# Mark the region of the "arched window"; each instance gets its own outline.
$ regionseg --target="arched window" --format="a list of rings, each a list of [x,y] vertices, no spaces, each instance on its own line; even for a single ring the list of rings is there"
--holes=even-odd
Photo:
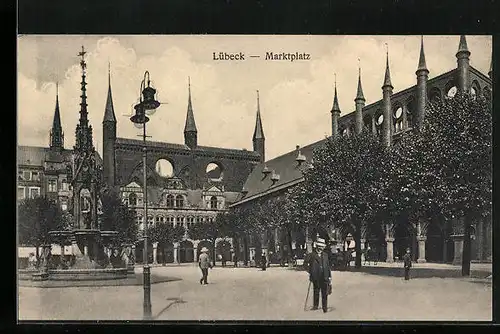
[[[174,170],[173,166],[170,161],[169,161],[165,159],[160,159],[156,162],[155,169],[156,171],[159,176],[168,178],[173,176],[174,174]]]
[[[170,208],[174,207],[174,196],[170,194],[168,196],[167,194],[166,200],[166,204],[168,208]]]
[[[403,130],[403,110],[402,106],[398,106],[395,110],[393,114],[393,116],[394,132],[397,133]]]
[[[167,217],[166,221],[168,225],[172,228],[174,228],[175,223],[173,222],[175,222],[174,217]]]
[[[364,129],[367,131],[371,132],[372,130],[372,119],[370,115],[368,115],[363,118]]]
[[[177,227],[179,225],[185,227],[186,227],[185,224],[185,217],[182,217],[180,216],[176,218],[176,223]]]
[[[152,225],[154,223],[154,219],[153,215],[148,215],[148,227]]]
[[[217,198],[216,196],[212,196],[210,199],[210,208],[215,209],[217,209]]]
[[[131,193],[128,198],[128,202],[130,206],[137,206],[137,195],[135,193]]]
[[[219,164],[215,163],[211,162],[213,163],[209,163],[206,168],[206,174],[209,179],[215,181],[221,180],[223,177],[223,170],[221,166]]]
[[[198,222],[196,223],[203,223],[203,217],[197,217],[196,221]]]
[[[491,102],[491,91],[489,87],[487,85],[483,90],[483,95],[485,99],[489,102]]]
[[[451,87],[447,92],[447,96],[450,98],[452,98],[456,95],[457,91],[458,91],[456,86]]]
[[[472,83],[471,88],[471,95],[475,96],[473,97],[480,96],[481,93],[479,84],[475,79]]]
[[[155,223],[158,224],[163,224],[165,220],[166,219],[162,216],[156,216],[155,219]]]
[[[412,97],[411,97],[407,100],[406,107],[406,113],[407,127],[409,128],[413,128],[414,126],[414,120],[413,115],[415,114],[416,110],[416,100]]]
[[[430,90],[429,95],[429,100],[431,103],[435,103],[440,101],[441,99],[441,92],[438,87],[434,87]]]
[[[184,207],[184,199],[182,195],[177,195],[176,198],[176,207]]]
[[[188,217],[187,220],[187,228],[191,228],[194,224],[194,218],[192,217]]]

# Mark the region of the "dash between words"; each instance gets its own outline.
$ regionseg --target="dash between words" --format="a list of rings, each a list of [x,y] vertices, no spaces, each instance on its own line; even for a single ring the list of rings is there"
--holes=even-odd
[[[292,53],[288,52],[281,52],[277,53],[273,52],[266,52],[264,60],[269,60],[288,61],[292,62],[298,60],[310,60],[310,53],[302,53],[298,52]],[[246,60],[246,55],[242,52],[233,53],[223,52],[213,52],[213,60],[218,61],[242,61]],[[260,58],[260,55],[252,55],[248,57],[255,58]]]

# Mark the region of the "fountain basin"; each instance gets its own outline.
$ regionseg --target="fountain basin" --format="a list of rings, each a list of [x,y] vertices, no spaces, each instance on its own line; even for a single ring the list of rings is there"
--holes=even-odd
[[[115,268],[93,269],[73,269],[52,269],[48,271],[49,276],[49,280],[65,280],[72,281],[95,280],[107,280],[120,279],[127,278],[127,268]]]

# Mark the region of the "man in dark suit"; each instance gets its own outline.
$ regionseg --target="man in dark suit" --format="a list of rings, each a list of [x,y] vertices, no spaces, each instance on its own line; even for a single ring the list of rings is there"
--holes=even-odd
[[[313,310],[317,310],[319,305],[319,294],[321,290],[323,312],[327,313],[327,299],[331,282],[331,271],[329,263],[328,255],[324,250],[326,246],[325,240],[321,238],[317,238],[315,245],[315,250],[310,255],[308,259],[309,278],[313,285]]]
[[[404,264],[405,280],[409,280],[409,272],[412,265],[410,250],[411,249],[407,248],[406,253],[403,257]]]

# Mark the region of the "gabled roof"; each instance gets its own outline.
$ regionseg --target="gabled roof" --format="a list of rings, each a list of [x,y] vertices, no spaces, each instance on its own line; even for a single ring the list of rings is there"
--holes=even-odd
[[[189,146],[182,144],[168,143],[153,141],[147,141],[147,146],[150,147],[167,148],[174,149],[189,150]],[[137,146],[143,146],[143,142],[142,140],[123,138],[117,138],[116,140],[116,144],[132,145]]]
[[[18,145],[17,150],[17,161],[18,165],[29,166],[34,166],[42,167],[46,161],[49,162],[70,162],[72,159],[73,150],[64,149],[61,151],[51,150],[50,148],[46,147],[28,146]],[[95,155],[97,165],[102,165],[102,159],[96,150]]]
[[[26,146],[19,145],[17,148],[17,161],[18,165],[31,166],[43,166],[45,161],[61,162],[66,161],[71,161],[72,150],[68,150],[64,149],[61,151],[51,151],[48,147]]]
[[[225,154],[232,154],[244,156],[248,156],[259,157],[259,153],[253,151],[242,149],[233,149],[216,147],[202,146],[198,146],[194,149],[197,151],[208,152],[220,153]]]
[[[245,183],[244,187],[248,192],[241,200],[243,201],[250,198],[259,196],[261,194],[271,192],[275,189],[280,189],[302,178],[303,177],[302,170],[310,164],[314,149],[324,143],[327,139],[324,139],[301,148],[300,149],[301,154],[306,157],[306,162],[303,162],[300,166],[296,160],[298,153],[296,149],[261,164],[257,165],[247,179]],[[272,172],[273,171],[280,176],[279,180],[273,184],[271,178]],[[271,173],[266,175],[262,172],[265,166]]]

